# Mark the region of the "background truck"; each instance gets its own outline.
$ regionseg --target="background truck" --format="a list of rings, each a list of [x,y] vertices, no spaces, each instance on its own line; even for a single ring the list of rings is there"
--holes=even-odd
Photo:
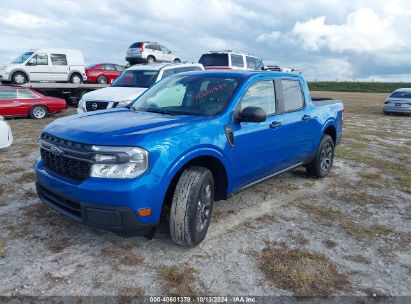
[[[249,186],[283,172],[301,166],[306,167],[309,174],[319,178],[324,177],[331,171],[335,146],[340,142],[343,122],[343,103],[335,100],[312,100],[305,79],[299,74],[258,71],[205,71],[184,73],[171,76],[156,84],[139,97],[130,108],[104,110],[61,118],[46,126],[41,134],[40,147],[41,156],[35,164],[37,193],[48,206],[79,222],[127,236],[140,234],[152,236],[163,212],[168,211],[171,238],[178,244],[189,247],[199,244],[205,238],[211,218],[214,201],[224,199]]]

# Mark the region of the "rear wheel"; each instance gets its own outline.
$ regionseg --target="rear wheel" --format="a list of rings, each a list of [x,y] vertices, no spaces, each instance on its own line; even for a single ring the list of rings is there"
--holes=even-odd
[[[177,183],[173,197],[171,207],[169,223],[171,237],[174,242],[185,247],[193,247],[199,244],[205,237],[210,223],[214,199],[214,182],[212,173],[208,169],[201,167],[193,166],[185,170],[180,177]]]
[[[97,80],[97,83],[102,84],[107,84],[107,82],[108,82],[106,77],[104,76],[99,76]]]
[[[310,163],[306,166],[307,170],[307,173],[317,178],[322,178],[328,175],[331,169],[333,163],[334,153],[334,143],[332,138],[328,135],[324,135],[320,143],[315,159]]]
[[[28,81],[27,77],[24,73],[20,72],[15,72],[12,77],[12,82],[15,84],[20,84],[18,85],[26,83]]]
[[[46,117],[48,112],[46,107],[38,105],[39,106],[33,106],[30,110],[29,116],[34,119],[42,119]]]
[[[174,61],[174,63],[181,63],[181,60],[179,58],[175,58]]]
[[[83,80],[80,74],[76,73],[74,74],[70,77],[70,82],[74,84],[81,84]]]
[[[147,57],[147,63],[155,63],[156,61],[155,57],[150,55],[150,56]]]

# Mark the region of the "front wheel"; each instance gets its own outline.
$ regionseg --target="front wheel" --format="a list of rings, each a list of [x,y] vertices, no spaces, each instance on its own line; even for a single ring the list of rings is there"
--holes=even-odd
[[[193,247],[199,244],[205,237],[210,223],[214,199],[214,181],[212,173],[208,169],[201,167],[194,166],[186,169],[181,175],[177,183],[173,197],[170,214],[169,224],[171,237],[174,242],[185,247]]]
[[[175,58],[174,61],[174,63],[181,63],[181,60],[179,58]]]
[[[306,166],[307,170],[307,173],[317,178],[322,178],[328,175],[331,169],[333,163],[334,153],[334,143],[332,138],[328,135],[324,135],[320,143],[315,159],[310,163]]]
[[[15,72],[12,77],[12,83],[19,85],[26,83],[28,81],[27,77],[24,73],[20,72]]]
[[[154,56],[148,56],[147,59],[147,63],[151,64],[156,62],[156,60]]]

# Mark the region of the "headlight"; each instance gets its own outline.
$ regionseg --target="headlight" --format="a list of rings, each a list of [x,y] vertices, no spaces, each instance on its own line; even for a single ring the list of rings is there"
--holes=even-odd
[[[88,111],[86,109],[86,103],[84,99],[82,97],[78,103],[78,108],[82,110],[84,112]]]
[[[97,152],[94,156],[94,163],[91,169],[91,177],[106,178],[115,178],[119,179],[126,178],[134,178],[139,176],[146,172],[148,167],[148,152],[142,148],[132,147],[118,147],[96,146],[92,146],[92,150]]]
[[[128,106],[132,101],[133,100],[126,100],[124,101],[120,101],[117,105],[116,107],[119,108],[123,108]]]

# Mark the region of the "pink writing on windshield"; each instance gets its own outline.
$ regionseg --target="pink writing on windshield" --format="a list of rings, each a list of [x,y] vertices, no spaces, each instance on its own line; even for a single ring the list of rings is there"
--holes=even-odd
[[[223,89],[226,85],[225,83],[221,83],[207,90],[201,91],[193,97],[196,100],[198,100],[203,98],[207,96]]]

